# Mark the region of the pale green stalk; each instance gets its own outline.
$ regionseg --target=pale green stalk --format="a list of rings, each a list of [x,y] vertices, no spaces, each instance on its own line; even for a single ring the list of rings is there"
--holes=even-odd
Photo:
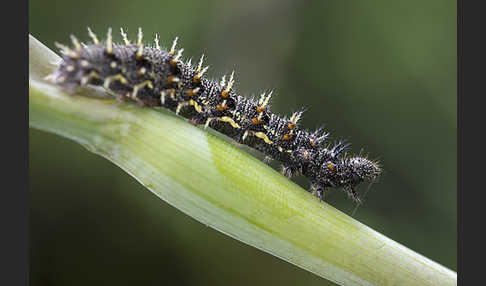
[[[91,97],[67,94],[43,78],[55,69],[55,64],[60,58],[34,38],[29,35],[29,122],[31,127],[58,134],[71,139],[113,162],[162,199],[200,222],[243,242],[269,253],[341,285],[457,285],[456,273],[420,255],[371,229],[325,203],[320,203],[306,191],[247,153],[163,109],[142,108],[134,104],[118,102],[110,97]],[[98,90],[84,90],[84,95],[104,95]]]

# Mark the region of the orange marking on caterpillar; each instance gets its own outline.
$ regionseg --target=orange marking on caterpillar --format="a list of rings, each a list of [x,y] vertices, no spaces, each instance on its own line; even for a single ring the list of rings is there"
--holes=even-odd
[[[201,88],[194,88],[196,89],[191,89],[187,91],[188,96],[192,96],[190,97],[196,96],[200,89]]]
[[[262,123],[262,120],[258,118],[256,118],[256,117],[252,119],[252,121],[254,125],[258,125]]]
[[[335,169],[336,169],[334,164],[333,163],[329,163],[328,165],[328,169],[331,171],[335,171]]]
[[[293,135],[289,134],[284,134],[283,137],[284,140],[289,140],[293,138]]]

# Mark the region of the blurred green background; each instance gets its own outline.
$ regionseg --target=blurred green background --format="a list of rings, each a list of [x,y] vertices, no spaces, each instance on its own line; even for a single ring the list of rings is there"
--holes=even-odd
[[[300,1],[296,0],[198,1],[102,1],[30,0],[30,33],[50,48],[54,48],[54,41],[69,43],[69,33],[87,42],[86,26],[90,27],[103,39],[108,27],[127,29],[133,41],[138,27],[143,27],[147,42],[158,32],[165,47],[177,36],[187,58],[197,60],[203,52],[210,67],[209,76],[217,78],[236,69],[236,90],[245,95],[254,95],[269,89],[275,89],[273,111],[287,115],[304,105],[308,109],[301,124],[308,128],[314,128],[323,123],[334,139],[349,139],[353,144],[353,152],[357,153],[362,149],[382,162],[385,172],[378,183],[373,185],[364,206],[358,209],[355,218],[374,229],[416,251],[456,271],[456,187],[457,183],[456,120],[456,1],[389,1]],[[30,172],[30,279],[32,285],[158,285],[169,284],[188,285],[330,285],[334,284],[226,236],[197,222],[159,199],[114,165],[64,138],[29,129]],[[355,206],[341,190],[333,190],[327,197],[328,202],[349,215]],[[296,181],[307,189],[308,183],[301,178]]]

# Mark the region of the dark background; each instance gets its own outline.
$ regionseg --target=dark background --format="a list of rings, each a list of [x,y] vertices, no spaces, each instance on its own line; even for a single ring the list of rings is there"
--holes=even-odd
[[[355,218],[381,233],[456,271],[456,188],[457,184],[456,63],[456,1],[450,1],[270,1],[70,1],[30,0],[30,33],[50,48],[54,48],[54,41],[69,43],[69,33],[87,42],[86,25],[90,27],[103,39],[108,27],[127,29],[132,40],[136,38],[137,27],[142,27],[148,42],[157,31],[164,46],[170,46],[173,38],[178,35],[186,58],[198,59],[203,52],[210,66],[209,77],[219,77],[236,69],[236,90],[245,95],[255,95],[267,89],[275,89],[273,111],[286,115],[302,106],[309,108],[301,124],[311,129],[323,124],[335,139],[349,139],[356,154],[362,149],[382,162],[385,172],[367,195],[365,206],[358,209]],[[30,280],[32,285],[130,285],[136,283],[151,285],[169,284],[190,285],[264,285],[270,283],[284,285],[334,285],[314,275],[228,237],[193,220],[154,196],[117,167],[67,139],[31,129],[29,134],[30,204]],[[328,202],[350,215],[355,206],[340,190],[333,190],[327,198]],[[307,189],[306,180],[297,180]],[[122,39],[116,32],[115,40]]]

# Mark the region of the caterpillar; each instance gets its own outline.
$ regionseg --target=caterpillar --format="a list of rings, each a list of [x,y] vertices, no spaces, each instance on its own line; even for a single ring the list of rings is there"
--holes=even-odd
[[[177,36],[170,49],[160,48],[158,35],[155,36],[154,45],[143,45],[143,29],[139,28],[137,42],[131,43],[123,29],[119,29],[124,42],[119,44],[113,42],[112,29],[108,28],[107,39],[101,42],[88,26],[88,34],[93,42],[87,45],[81,42],[72,34],[71,38],[74,48],[55,43],[62,53],[63,59],[56,70],[47,78],[72,93],[76,88],[88,85],[102,86],[113,93],[119,100],[132,100],[145,107],[162,106],[187,119],[190,123],[211,128],[230,137],[237,142],[251,147],[281,163],[281,173],[289,179],[301,174],[310,180],[310,192],[322,202],[324,192],[330,188],[342,188],[357,205],[363,202],[355,188],[363,181],[374,182],[382,172],[379,163],[362,156],[355,156],[347,154],[350,144],[343,141],[332,144],[327,142],[330,133],[323,132],[321,128],[311,131],[301,128],[299,124],[304,110],[295,111],[290,117],[280,116],[270,111],[272,92],[264,92],[257,98],[248,98],[237,94],[234,89],[234,71],[229,77],[223,76],[220,82],[205,77],[208,67],[203,67],[204,54],[196,65],[192,65],[190,60],[185,63],[182,59],[183,49],[176,49]]]

